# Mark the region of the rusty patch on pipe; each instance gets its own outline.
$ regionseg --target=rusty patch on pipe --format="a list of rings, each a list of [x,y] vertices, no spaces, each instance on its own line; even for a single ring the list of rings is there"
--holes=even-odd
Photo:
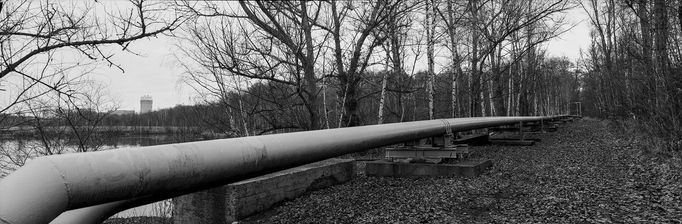
[[[139,167],[139,171],[137,173],[138,177],[139,187],[137,190],[137,192],[134,192],[134,195],[139,195],[146,189],[148,184],[146,180],[146,178],[151,172],[151,170],[148,165],[147,167],[148,160],[144,160],[144,162],[146,163]]]
[[[177,144],[169,145],[174,149],[170,150],[162,150],[161,152],[166,157],[170,158],[167,168],[170,176],[170,178],[177,178],[186,179],[189,177],[195,177],[198,179],[203,179],[206,175],[201,168],[198,163],[201,163],[201,159],[199,157],[201,148],[196,146],[195,144]]]
[[[250,146],[248,149],[242,151],[242,163],[245,165],[250,165],[254,167],[258,167],[261,162],[268,158],[267,146],[260,140],[256,138],[250,139],[245,139],[244,143]]]

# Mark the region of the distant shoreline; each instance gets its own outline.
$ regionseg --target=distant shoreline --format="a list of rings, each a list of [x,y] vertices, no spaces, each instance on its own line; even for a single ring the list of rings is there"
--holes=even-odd
[[[167,135],[178,134],[199,135],[203,134],[214,135],[215,133],[204,128],[198,127],[159,126],[99,126],[95,127],[87,126],[78,126],[74,127],[66,126],[56,126],[42,127],[42,131],[34,127],[28,126],[19,126],[1,130],[0,131],[0,138],[33,137],[39,137],[40,134],[54,135],[69,134],[73,132],[74,128],[82,132],[94,132],[98,135],[124,136],[137,135]]]

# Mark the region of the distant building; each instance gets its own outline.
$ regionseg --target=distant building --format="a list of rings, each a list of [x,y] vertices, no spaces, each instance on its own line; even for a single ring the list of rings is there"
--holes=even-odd
[[[135,111],[133,110],[117,110],[113,112],[112,111],[112,115],[126,115],[135,114]]]
[[[153,100],[152,102],[152,97],[148,95],[144,95],[146,96],[142,96],[140,100],[140,114],[142,114],[147,113],[152,111],[152,106]]]

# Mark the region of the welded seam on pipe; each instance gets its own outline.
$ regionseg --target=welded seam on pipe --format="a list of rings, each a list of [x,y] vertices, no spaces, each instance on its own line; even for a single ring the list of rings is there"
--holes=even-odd
[[[64,185],[64,188],[68,199],[67,203],[67,207],[70,208],[72,207],[72,202],[74,197],[71,192],[71,190],[69,186],[69,181],[67,181],[67,178],[65,174],[61,168],[60,170],[60,167],[50,159],[49,158],[45,158],[48,162],[59,174]]]
[[[449,121],[445,119],[441,119],[441,120],[444,124],[445,132],[447,134],[452,134],[452,127]]]
[[[145,184],[145,178],[143,173],[139,172],[137,173],[138,177],[139,185],[142,186],[146,185]],[[133,193],[136,195],[141,194],[138,192]],[[140,190],[141,192],[141,189]]]

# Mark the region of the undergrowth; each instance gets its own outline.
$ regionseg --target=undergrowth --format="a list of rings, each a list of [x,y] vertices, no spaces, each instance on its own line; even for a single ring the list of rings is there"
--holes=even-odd
[[[682,151],[682,130],[677,119],[654,118],[648,119],[631,119],[611,121],[608,125],[615,129],[615,133],[621,134],[623,138],[629,141],[640,148],[644,153],[668,156],[676,155],[679,156]]]

